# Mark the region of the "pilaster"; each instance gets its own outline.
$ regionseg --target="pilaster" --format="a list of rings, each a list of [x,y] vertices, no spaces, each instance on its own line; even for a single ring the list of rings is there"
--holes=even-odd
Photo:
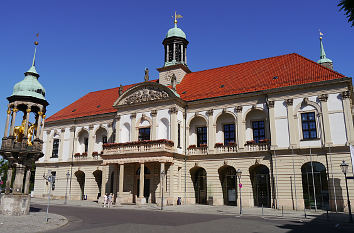
[[[271,142],[271,146],[272,148],[276,148],[277,146],[276,129],[275,124],[274,104],[274,101],[270,100],[268,101],[269,117],[270,130]]]
[[[120,121],[121,117],[120,115],[116,115],[115,120],[115,141],[113,142],[118,143],[120,142]]]
[[[213,111],[212,109],[207,111],[208,121],[208,134],[207,138],[208,148],[209,152],[210,152],[214,151],[215,139],[216,132],[216,128],[213,123]]]
[[[324,135],[325,145],[327,146],[333,144],[331,137],[331,133],[329,119],[328,110],[328,106],[327,102],[328,98],[328,94],[323,94],[318,97],[319,101],[320,99],[321,105],[322,115],[323,119]]]
[[[130,141],[137,141],[138,139],[138,134],[136,124],[136,113],[132,113],[131,116],[131,136]]]
[[[156,140],[157,138],[157,128],[158,130],[157,120],[156,115],[157,117],[157,112],[156,110],[152,110],[151,113],[152,120],[151,131],[151,140]]]
[[[88,144],[88,150],[87,154],[88,153],[87,157],[90,158],[92,157],[92,153],[94,149],[95,139],[96,141],[96,135],[94,133],[94,126],[92,125],[89,126]]]
[[[349,91],[346,91],[342,92],[342,101],[344,113],[346,129],[347,137],[347,142],[352,145],[354,144],[354,135],[353,121],[351,111],[350,93]]]
[[[287,109],[288,124],[290,141],[290,148],[297,148],[299,144],[299,142],[296,124],[297,116],[295,112],[294,114],[293,107],[293,99],[286,99],[285,101]]]
[[[170,124],[171,130],[171,138],[170,138],[174,143],[174,148],[177,148],[177,139],[178,135],[177,123],[177,117],[178,109],[175,107],[171,108],[170,107],[171,120]]]
[[[69,151],[69,158],[73,156],[74,155],[75,145],[75,128],[76,127],[72,126],[70,128],[70,138],[69,142],[70,140]]]
[[[60,139],[59,148],[58,155],[59,161],[62,161],[64,156],[63,152],[64,144],[65,128],[64,128],[62,129],[61,130]]]
[[[242,119],[242,106],[237,106],[235,109],[235,110],[237,114],[237,140],[238,148],[240,149],[244,149],[245,140],[244,138],[245,126]]]

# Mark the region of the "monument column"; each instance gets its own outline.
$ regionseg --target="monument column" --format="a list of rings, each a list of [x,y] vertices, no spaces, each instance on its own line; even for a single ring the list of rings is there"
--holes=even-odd
[[[27,110],[26,108],[26,118],[25,125],[24,134],[24,138],[27,138],[28,126],[29,121],[29,117],[31,110],[31,106],[28,106]]]
[[[7,113],[6,123],[5,126],[4,137],[7,137],[8,135],[8,131],[9,123],[11,112],[10,108],[8,108]]]
[[[10,192],[12,178],[13,168],[11,167],[10,166],[7,172],[7,178],[6,183],[5,194],[9,194]]]
[[[40,136],[41,123],[42,119],[43,112],[41,111],[38,112],[37,128],[36,134],[36,138],[39,138]]]
[[[15,106],[12,111],[13,111],[11,122],[10,132],[10,136],[14,136],[13,133],[14,135],[14,130],[15,124],[16,114],[18,110],[16,107],[17,106]]]
[[[25,194],[29,194],[30,179],[31,175],[31,170],[29,167],[26,172],[25,184],[24,193]]]

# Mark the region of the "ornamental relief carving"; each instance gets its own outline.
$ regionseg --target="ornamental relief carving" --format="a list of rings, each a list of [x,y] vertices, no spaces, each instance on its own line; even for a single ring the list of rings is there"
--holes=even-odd
[[[145,102],[158,100],[165,99],[169,97],[168,93],[158,88],[150,87],[145,87],[144,89],[138,90],[127,97],[121,102],[124,104],[132,104]]]

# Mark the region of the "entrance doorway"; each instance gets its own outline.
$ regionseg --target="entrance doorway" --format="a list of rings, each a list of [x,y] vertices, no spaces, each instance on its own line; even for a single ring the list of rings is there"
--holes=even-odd
[[[196,203],[199,204],[207,204],[207,174],[205,170],[205,169],[199,167],[197,168],[196,168],[191,171],[192,179],[194,187],[195,193]]]
[[[329,199],[328,184],[327,180],[326,169],[322,163],[316,162],[309,162],[303,165],[301,169],[302,173],[302,177],[303,195],[304,200],[305,208],[310,209],[323,209],[325,210],[329,208]]]
[[[75,172],[75,175],[77,179],[77,181],[79,185],[81,193],[80,198],[80,200],[84,200],[85,198],[85,194],[84,190],[85,186],[85,173],[82,171],[79,170]]]
[[[269,170],[267,166],[263,165],[255,165],[250,168],[250,175],[252,186],[253,191],[254,205],[260,207],[266,207],[270,208],[271,204],[270,187],[270,183]]]
[[[219,169],[219,178],[222,186],[224,203],[225,205],[229,205],[236,206],[237,204],[237,179],[236,172],[235,168],[234,168],[230,166],[224,166]]]

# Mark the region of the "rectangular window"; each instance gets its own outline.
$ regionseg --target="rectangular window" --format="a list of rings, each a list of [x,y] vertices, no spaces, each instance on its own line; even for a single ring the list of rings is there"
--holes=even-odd
[[[88,139],[86,136],[84,139],[84,143],[85,149],[84,147],[86,154],[88,151]]]
[[[177,147],[180,148],[181,147],[180,140],[181,135],[180,128],[180,124],[178,124],[178,142]]]
[[[207,127],[197,127],[197,146],[199,147],[204,144],[205,146],[207,143]]]
[[[54,139],[53,143],[52,158],[58,158],[59,142],[61,141],[58,139]]]
[[[301,115],[302,125],[303,139],[315,139],[317,138],[317,134],[315,117],[315,113],[313,112],[309,112],[307,113],[302,113]]]
[[[102,143],[105,144],[107,143],[107,136],[102,136]]]
[[[139,131],[139,136],[138,140],[141,141],[146,140],[150,140],[150,128],[140,128]]]
[[[264,121],[254,121],[252,123],[253,135],[253,139],[257,144],[260,140],[264,140],[265,138],[265,126]]]
[[[235,143],[235,125],[233,124],[227,124],[225,125],[224,126],[224,144],[225,146],[230,144],[231,143]]]

